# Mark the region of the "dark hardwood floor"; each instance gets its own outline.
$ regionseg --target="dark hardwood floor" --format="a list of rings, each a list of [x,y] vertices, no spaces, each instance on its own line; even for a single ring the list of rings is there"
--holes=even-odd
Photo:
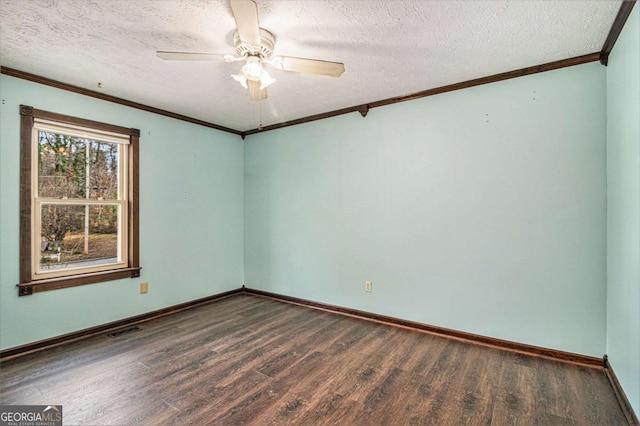
[[[460,424],[627,424],[603,370],[517,354],[245,294],[241,294],[139,325],[140,329],[116,337],[100,336],[4,362],[0,366],[1,404],[63,404],[64,424],[163,424],[199,425],[208,424],[341,424],[345,425]]]

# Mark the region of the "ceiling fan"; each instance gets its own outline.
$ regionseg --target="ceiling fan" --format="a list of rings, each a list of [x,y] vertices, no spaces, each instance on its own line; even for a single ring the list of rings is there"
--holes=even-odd
[[[276,81],[264,69],[263,64],[267,64],[276,69],[280,70],[337,77],[341,76],[345,70],[343,63],[285,56],[272,56],[276,38],[268,31],[259,27],[257,4],[252,0],[230,0],[230,4],[236,23],[237,30],[234,36],[235,55],[203,53],[156,51],[156,55],[160,58],[167,60],[175,60],[222,61],[229,62],[244,61],[245,63],[238,74],[231,77],[249,90],[251,100],[262,100],[267,98],[266,88]]]

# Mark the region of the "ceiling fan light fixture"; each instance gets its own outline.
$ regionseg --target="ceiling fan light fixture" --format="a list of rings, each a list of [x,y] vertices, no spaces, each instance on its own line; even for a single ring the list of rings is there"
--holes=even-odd
[[[265,71],[263,70],[262,66],[259,61],[259,59],[255,57],[249,56],[247,58],[247,62],[243,66],[241,72],[248,80],[259,81]]]
[[[237,75],[232,75],[232,78],[240,83],[244,88],[248,88],[247,81],[255,82],[260,82],[260,90],[263,90],[277,80],[273,78],[262,68],[261,59],[257,56],[248,56],[245,63]]]
[[[276,81],[276,79],[269,76],[269,75],[265,70],[260,80],[261,84],[260,89],[265,89],[269,86]]]
[[[247,78],[241,73],[240,73],[236,75],[231,75],[232,78],[236,81],[240,83],[244,88],[248,88],[247,83]]]

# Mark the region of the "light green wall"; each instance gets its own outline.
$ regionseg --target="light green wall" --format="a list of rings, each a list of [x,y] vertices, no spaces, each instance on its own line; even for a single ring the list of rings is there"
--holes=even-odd
[[[243,185],[243,144],[239,137],[6,76],[0,78],[1,109],[0,180],[0,344],[6,348],[81,329],[239,287],[244,279],[248,286],[516,341],[597,356],[605,352],[605,67],[588,64],[371,110],[366,118],[353,114],[248,137],[245,144]],[[18,248],[19,104],[141,129],[141,243],[142,277],[36,294],[30,297],[17,298]],[[138,296],[138,283],[150,281],[150,294]],[[363,291],[364,280],[373,280],[374,292]],[[243,191],[246,223],[243,236]]]
[[[605,353],[606,305],[606,217],[605,202],[606,70],[599,63],[591,63],[374,109],[364,118],[356,113],[250,136],[245,140],[245,283],[251,287],[494,337],[600,357]],[[373,293],[364,293],[364,280],[373,280]]]
[[[636,4],[610,56],[607,71],[607,191],[608,195],[607,252],[608,282],[607,303],[607,351],[612,366],[636,413],[640,413],[640,9]]]
[[[0,75],[0,297],[0,347],[7,348],[78,330],[240,287],[243,281],[243,145],[241,137],[6,76]],[[35,294],[29,297],[17,297],[19,225],[19,104],[31,105],[36,108],[140,129],[140,245],[142,277],[134,279],[127,279]],[[140,281],[149,281],[149,294],[139,296]]]

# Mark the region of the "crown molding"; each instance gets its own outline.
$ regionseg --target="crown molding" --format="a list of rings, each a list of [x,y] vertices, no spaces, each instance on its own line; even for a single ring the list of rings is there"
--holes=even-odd
[[[607,67],[608,62],[608,58],[635,4],[637,0],[624,0],[621,5],[617,15],[611,28],[606,40],[600,53],[600,62]]]
[[[429,89],[406,95],[394,97],[304,117],[255,129],[241,131],[157,108],[72,85],[22,71],[6,67],[0,67],[0,73],[10,76],[69,91],[157,114],[226,132],[238,135],[244,140],[246,136],[250,135],[320,120],[350,113],[357,112],[366,117],[370,109],[413,100],[444,93],[525,76],[597,61],[602,61],[602,51],[519,69]],[[622,4],[631,3],[631,8],[636,0],[626,1]]]
[[[529,75],[558,69],[583,64],[600,60],[600,52],[596,52],[589,54],[547,63],[483,77],[421,91],[415,93],[402,96],[389,98],[365,104],[345,108],[324,113],[309,116],[285,122],[266,126],[261,129],[254,129],[245,131],[244,134],[249,135],[324,119],[354,112],[359,112],[364,118],[370,109],[407,101],[418,99],[439,94],[463,89]]]
[[[0,74],[6,75],[60,89],[114,103],[176,119],[230,133],[243,136],[243,132],[238,130],[233,129],[190,117],[146,105],[124,99],[55,80],[34,74],[2,66],[0,69]]]

